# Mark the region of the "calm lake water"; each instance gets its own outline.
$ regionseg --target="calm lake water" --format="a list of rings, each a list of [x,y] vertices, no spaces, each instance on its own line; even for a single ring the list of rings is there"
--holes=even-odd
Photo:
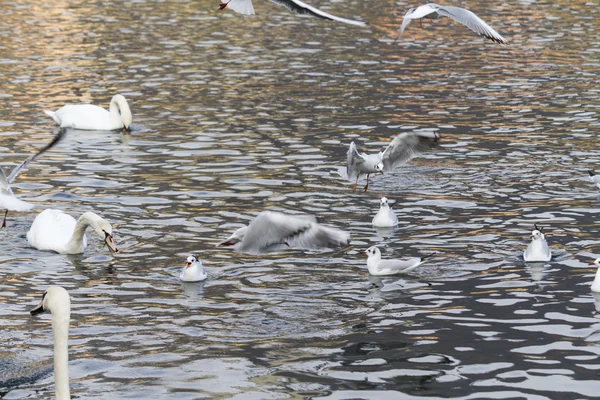
[[[399,43],[391,44],[402,17],[413,1],[310,0],[310,4],[343,17],[363,19],[370,27],[363,28],[294,15],[266,0],[256,0],[254,18],[218,10],[218,1],[58,1],[50,2],[0,1],[3,16],[0,28],[0,165],[8,170],[49,141],[54,124],[41,110],[87,101],[105,107],[114,93],[126,95],[134,116],[133,133],[72,132],[62,143],[25,169],[14,183],[14,194],[39,206],[30,212],[9,214],[8,228],[0,233],[0,397],[7,399],[46,399],[53,395],[51,316],[33,319],[28,312],[48,285],[62,285],[71,293],[70,367],[72,396],[79,399],[415,399],[419,398],[588,399],[600,394],[600,317],[589,287],[596,269],[588,263],[600,254],[599,228],[600,192],[587,178],[587,169],[600,169],[598,141],[600,98],[600,8],[598,2],[570,1],[445,2],[472,9],[511,42],[509,46],[499,46],[446,19],[409,26]],[[331,251],[289,251],[257,257],[237,254],[214,245],[263,209],[315,214],[321,222],[352,232],[349,246]],[[38,211],[52,206],[76,216],[91,209],[112,222],[121,253],[112,256],[96,235],[88,233],[90,245],[84,255],[61,255],[29,248],[25,235]],[[395,134],[419,130],[437,131],[442,135],[441,147],[384,176],[372,178],[369,193],[353,192],[343,173],[348,145],[353,139],[361,151],[378,152]],[[378,279],[369,277],[361,250],[378,244],[386,258],[438,253],[411,275]],[[525,265],[521,257],[534,222],[546,227],[554,258],[550,263]],[[400,225],[394,232],[377,232],[370,225],[382,195],[394,202]],[[187,255],[199,254],[210,274],[203,284],[182,284],[177,277]]]

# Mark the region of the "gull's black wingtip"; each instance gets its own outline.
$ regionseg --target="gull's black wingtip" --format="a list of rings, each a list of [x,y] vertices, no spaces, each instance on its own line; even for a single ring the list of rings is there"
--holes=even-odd
[[[594,177],[596,175],[593,170],[588,170],[588,173],[590,177]]]

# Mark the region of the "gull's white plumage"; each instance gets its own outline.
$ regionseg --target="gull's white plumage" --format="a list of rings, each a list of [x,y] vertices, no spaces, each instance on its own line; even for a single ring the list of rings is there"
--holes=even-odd
[[[60,127],[67,127],[80,130],[118,130],[123,129],[128,131],[132,122],[132,115],[127,101],[124,96],[117,94],[110,100],[109,110],[90,104],[66,105],[55,111],[44,110],[45,113],[51,117]]]
[[[55,286],[56,287],[50,287],[45,291],[41,303],[30,311],[31,315],[35,315],[47,311],[51,311],[52,319],[51,317],[54,340],[54,372],[56,400],[70,400],[68,361],[68,332],[70,320],[70,298],[68,293],[64,288]]]
[[[523,254],[524,261],[529,262],[546,262],[551,260],[551,251],[548,245],[544,234],[536,226],[531,235],[531,241],[526,249]]]
[[[27,239],[30,245],[40,250],[51,250],[63,254],[74,254],[83,253],[87,243],[85,232],[90,225],[106,244],[110,251],[118,252],[112,236],[112,226],[105,220],[93,212],[87,212],[81,215],[78,220],[60,210],[46,209],[35,218],[27,234]]]
[[[588,173],[590,177],[590,179],[600,190],[600,175],[597,175],[593,172],[595,171],[590,170]]]
[[[442,16],[449,17],[458,22],[466,26],[475,32],[495,42],[502,44],[508,44],[507,40],[499,34],[485,22],[474,13],[464,8],[451,6],[443,6],[432,3],[409,9],[405,15],[402,23],[398,31],[397,41],[411,20],[425,18],[436,19]]]
[[[382,197],[380,201],[380,208],[378,212],[375,216],[372,221],[373,226],[378,227],[392,227],[398,225],[398,220],[396,215],[389,205],[387,197]]]
[[[592,263],[598,267],[598,268],[596,272],[594,280],[591,286],[591,290],[594,292],[600,293],[600,258],[598,258]]]
[[[355,191],[360,175],[367,174],[367,182],[363,190],[368,190],[368,179],[370,174],[375,173],[386,173],[435,146],[440,141],[440,134],[432,132],[406,132],[396,136],[383,152],[375,154],[360,154],[354,142],[351,143],[347,154],[347,175],[350,180],[355,180],[354,191]]]
[[[6,223],[6,216],[9,211],[26,211],[31,209],[35,206],[19,199],[14,194],[10,185],[14,180],[20,171],[39,156],[53,147],[61,141],[66,134],[65,130],[59,128],[52,141],[45,146],[35,154],[33,154],[12,170],[8,177],[5,174],[1,167],[0,170],[0,209],[6,210],[5,217],[1,226],[4,227]]]
[[[359,26],[367,26],[364,22],[343,18],[322,11],[299,0],[270,0],[272,2],[283,6],[292,12],[302,15],[309,15],[320,18]],[[236,12],[247,15],[253,15],[255,12],[252,4],[252,0],[221,0],[220,8],[229,8]]]
[[[368,255],[367,266],[370,274],[373,275],[380,276],[400,274],[409,272],[426,262],[426,258],[431,256],[409,258],[402,260],[393,259],[391,260],[382,260],[380,251],[378,247],[373,246],[364,251]]]
[[[201,261],[194,256],[189,256],[186,261],[187,261],[186,265],[182,269],[179,276],[182,282],[195,282],[202,281],[206,279],[208,275],[203,266]]]
[[[239,252],[251,254],[258,254],[290,248],[308,249],[329,248],[347,244],[350,235],[346,232],[337,229],[326,227],[317,223],[315,217],[303,215],[302,216],[285,214],[279,212],[265,211],[260,213],[251,221],[249,225],[238,229],[228,238],[216,245],[219,246],[233,246]]]

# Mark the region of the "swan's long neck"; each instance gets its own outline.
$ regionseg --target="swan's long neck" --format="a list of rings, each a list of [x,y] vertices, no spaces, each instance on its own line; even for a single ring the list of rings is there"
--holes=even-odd
[[[125,98],[121,96],[114,96],[111,100],[109,107],[109,111],[112,119],[116,120],[123,125],[127,125],[124,121],[131,121],[132,117],[131,111],[127,102]]]
[[[52,324],[54,336],[54,368],[55,380],[56,400],[70,400],[68,365],[68,333],[70,318],[70,312],[67,310],[57,314],[52,314]]]
[[[70,239],[65,246],[67,251],[73,251],[77,252],[84,247],[83,241],[85,236],[85,232],[88,226],[92,226],[93,222],[86,213],[81,216],[77,221],[72,235]]]

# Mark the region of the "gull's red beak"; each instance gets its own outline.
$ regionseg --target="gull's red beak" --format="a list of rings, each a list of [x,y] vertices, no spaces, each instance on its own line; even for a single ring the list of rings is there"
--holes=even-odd
[[[361,254],[367,254],[365,250],[361,250],[360,253]]]
[[[380,173],[383,174],[384,174],[383,170],[380,170]]]
[[[190,264],[192,263],[188,262],[187,261],[186,268],[188,268],[192,265]]]
[[[224,3],[221,3],[219,6],[219,10],[222,10],[227,7],[228,3],[228,2]]]

